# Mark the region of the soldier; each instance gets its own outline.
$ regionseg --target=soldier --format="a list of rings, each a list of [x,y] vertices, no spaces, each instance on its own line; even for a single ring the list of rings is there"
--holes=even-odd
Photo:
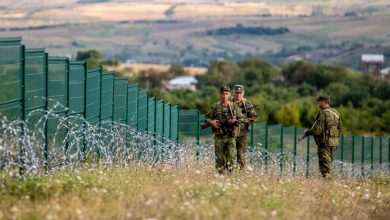
[[[317,104],[320,109],[317,114],[316,119],[311,128],[305,130],[305,135],[313,135],[318,148],[319,168],[321,173],[324,178],[330,177],[331,171],[331,164],[334,156],[334,152],[337,147],[342,125],[340,115],[337,111],[329,106],[330,97],[327,95],[320,95],[317,99]]]
[[[220,101],[214,103],[209,111],[205,116],[205,122],[211,126],[214,133],[215,148],[216,166],[217,171],[221,174],[224,174],[227,170],[229,174],[232,172],[235,166],[236,146],[235,138],[239,132],[239,122],[243,117],[241,112],[237,105],[230,101],[229,102],[230,92],[230,88],[227,86],[222,86],[220,89]]]
[[[240,123],[240,131],[236,139],[237,161],[239,165],[241,170],[245,170],[246,166],[246,162],[245,158],[248,147],[248,135],[250,128],[250,124],[257,120],[257,115],[250,101],[244,98],[244,86],[240,85],[235,85],[234,89],[235,95],[231,98],[233,102],[237,104],[237,105],[241,110],[243,114],[243,117],[246,118],[246,123]]]

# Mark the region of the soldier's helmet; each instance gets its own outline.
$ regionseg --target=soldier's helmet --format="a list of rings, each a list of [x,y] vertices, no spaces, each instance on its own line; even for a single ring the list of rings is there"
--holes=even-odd
[[[317,101],[323,101],[324,100],[328,102],[329,104],[330,100],[330,96],[325,94],[323,94],[319,96],[316,100]]]
[[[230,87],[226,85],[224,85],[220,87],[220,92],[226,91],[230,92]]]
[[[235,85],[234,88],[234,92],[244,92],[244,86],[242,85]]]

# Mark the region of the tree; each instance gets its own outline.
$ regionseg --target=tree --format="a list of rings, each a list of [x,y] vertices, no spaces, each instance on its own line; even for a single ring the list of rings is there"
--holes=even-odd
[[[260,60],[245,60],[247,61],[242,61],[238,63],[238,64],[241,69],[244,76],[245,82],[246,85],[250,86],[256,84],[263,84],[268,83],[277,78],[281,76],[280,69],[277,67],[266,61]]]
[[[240,69],[236,63],[228,61],[212,61],[208,70],[205,74],[196,76],[198,80],[198,84],[200,87],[205,86],[214,86],[218,88],[222,85],[225,84],[231,85],[236,83],[236,78],[240,73]]]
[[[95,50],[88,50],[86,51],[78,51],[77,53],[76,60],[80,60],[88,62],[87,63],[89,68],[95,68],[103,63],[103,55],[101,51]]]
[[[277,110],[275,114],[276,120],[280,123],[284,125],[293,125],[299,127],[301,126],[300,118],[300,114],[301,114],[297,106],[293,104],[290,103],[283,106],[278,110]]]
[[[294,62],[287,65],[282,68],[282,74],[290,85],[297,85],[301,84],[306,81],[310,74],[314,72],[315,68],[316,67],[312,64],[306,61],[296,61],[298,62]]]

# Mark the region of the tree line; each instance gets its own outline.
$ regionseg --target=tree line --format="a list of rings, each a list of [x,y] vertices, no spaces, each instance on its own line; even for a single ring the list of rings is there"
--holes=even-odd
[[[360,73],[346,67],[337,65],[331,65],[315,64],[305,61],[294,62],[281,67],[276,66],[266,61],[260,60],[246,60],[241,62],[219,61],[212,61],[206,74],[196,76],[198,83],[196,91],[186,90],[176,90],[169,92],[157,87],[151,90],[153,94],[171,103],[180,104],[181,108],[200,109],[202,113],[206,113],[212,103],[218,100],[218,88],[223,84],[228,84],[232,87],[236,84],[241,84],[245,86],[246,97],[254,103],[260,105],[257,109],[259,117],[258,121],[265,121],[271,124],[282,124],[286,126],[308,127],[312,124],[318,109],[315,99],[320,94],[326,93],[331,96],[331,106],[336,107],[342,116],[345,133],[358,135],[367,134],[374,134],[379,135],[390,132],[390,85],[387,79],[379,79],[373,76]]]
[[[319,94],[328,93],[331,97],[331,106],[336,108],[342,116],[345,133],[358,135],[367,134],[374,134],[379,135],[390,132],[390,78],[380,79],[374,76],[361,73],[341,65],[315,64],[305,61],[293,62],[283,66],[277,66],[264,60],[254,59],[235,62],[231,61],[211,61],[206,74],[196,76],[198,82],[196,91],[188,90],[181,90],[165,91],[163,83],[177,76],[189,75],[182,66],[173,65],[167,71],[161,72],[151,69],[142,71],[129,77],[129,81],[138,83],[143,87],[148,89],[152,95],[163,99],[172,104],[179,104],[182,109],[198,109],[205,114],[212,104],[219,99],[218,88],[223,84],[227,84],[233,87],[235,83],[245,85],[246,98],[259,105],[257,109],[259,117],[258,122],[265,121],[271,124],[281,124],[288,126],[307,127],[311,125],[318,110],[315,99]],[[96,59],[91,60],[96,64]]]
[[[246,27],[241,24],[238,24],[234,27],[227,27],[209,30],[205,31],[207,35],[223,35],[240,34],[261,35],[266,35],[270,36],[284,34],[290,32],[290,30],[289,29],[285,27],[281,27],[275,28],[259,26],[260,27]]]

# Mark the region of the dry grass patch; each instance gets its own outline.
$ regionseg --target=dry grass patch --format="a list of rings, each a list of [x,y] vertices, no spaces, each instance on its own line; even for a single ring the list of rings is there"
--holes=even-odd
[[[167,166],[160,166],[151,168],[140,166],[125,167],[97,168],[56,171],[46,176],[31,177],[25,180],[14,179],[7,174],[1,174],[0,197],[0,217],[6,218],[31,219],[31,218],[44,219],[84,218],[91,219],[223,219],[328,219],[384,219],[390,215],[390,178],[385,176],[379,176],[369,179],[336,179],[328,181],[315,178],[289,177],[282,177],[262,174],[256,170],[249,174],[237,173],[231,176],[220,176],[215,174],[214,169],[210,166],[197,168],[187,167],[179,168]]]
[[[140,71],[152,69],[156,70],[158,72],[162,72],[167,71],[170,67],[170,65],[147,64],[119,64],[121,65],[115,67],[113,66],[109,66],[106,68],[110,71],[112,71],[123,72],[121,71],[132,69],[134,72],[139,73]],[[207,70],[207,68],[199,67],[185,67],[184,69],[191,75],[195,75],[204,74]]]

